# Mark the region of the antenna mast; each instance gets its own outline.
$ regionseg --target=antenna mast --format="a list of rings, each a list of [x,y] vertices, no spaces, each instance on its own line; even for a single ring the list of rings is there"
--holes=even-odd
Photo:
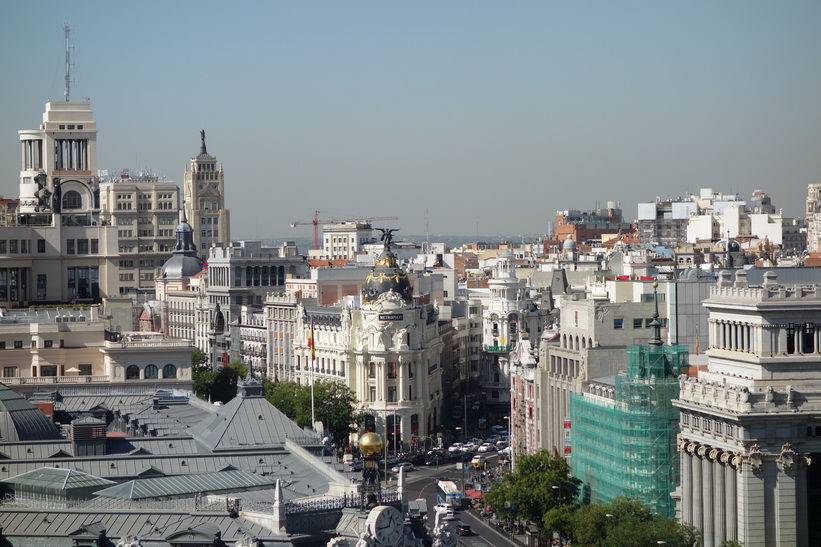
[[[70,69],[71,65],[70,60],[70,28],[67,22],[64,24],[65,42],[65,58],[66,62],[65,73],[65,101],[70,103],[70,86],[71,82],[70,75]]]

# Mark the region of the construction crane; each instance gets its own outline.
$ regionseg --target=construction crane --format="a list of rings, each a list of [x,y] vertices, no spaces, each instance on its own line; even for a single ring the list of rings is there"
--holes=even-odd
[[[344,219],[337,219],[323,220],[319,219],[320,211],[314,211],[313,219],[308,221],[296,221],[289,223],[292,228],[302,225],[313,225],[313,249],[315,250],[319,249],[319,242],[318,233],[320,224],[330,224],[340,222],[366,222],[388,220],[398,220],[399,217],[395,216],[383,217],[375,217]]]

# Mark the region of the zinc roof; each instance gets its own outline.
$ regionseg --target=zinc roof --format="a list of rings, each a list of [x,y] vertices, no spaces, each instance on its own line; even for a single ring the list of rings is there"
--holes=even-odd
[[[28,486],[46,488],[56,490],[66,490],[116,484],[112,481],[108,480],[76,470],[62,468],[43,467],[9,478],[0,480],[0,482],[12,484],[19,486]]]
[[[181,496],[202,493],[211,493],[226,492],[241,489],[264,487],[270,488],[274,481],[269,478],[263,477],[241,470],[230,470],[221,472],[141,479],[134,480],[98,491],[95,495],[103,497],[133,499],[141,499],[171,496]]]

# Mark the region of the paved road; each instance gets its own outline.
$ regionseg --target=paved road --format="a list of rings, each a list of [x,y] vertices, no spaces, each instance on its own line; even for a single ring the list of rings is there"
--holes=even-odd
[[[422,498],[426,500],[429,512],[427,524],[429,530],[433,528],[435,521],[433,507],[436,503],[436,487],[435,478],[445,476],[462,486],[462,471],[457,469],[456,464],[450,463],[438,466],[424,466],[406,474],[408,493],[408,499],[417,499]],[[501,547],[514,546],[518,545],[489,526],[487,520],[480,519],[474,512],[466,510],[459,510],[453,523],[454,527],[461,523],[469,524],[475,533],[471,536],[459,536],[460,544],[469,547]],[[494,454],[487,454],[488,459],[493,460]]]

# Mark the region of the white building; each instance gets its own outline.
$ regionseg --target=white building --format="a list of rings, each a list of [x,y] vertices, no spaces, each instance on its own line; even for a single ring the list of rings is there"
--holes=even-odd
[[[818,356],[821,349],[821,285],[781,285],[774,270],[765,273],[762,285],[750,287],[745,270],[734,272],[724,271],[704,304],[709,311],[709,366],[696,377],[682,379],[679,399],[674,403],[681,410],[681,432],[678,446],[681,453],[680,519],[702,531],[705,546],[715,546],[726,540],[736,540],[747,547],[816,545],[821,539],[821,507],[816,486],[821,480],[821,470],[815,464],[821,456],[821,365]]]

